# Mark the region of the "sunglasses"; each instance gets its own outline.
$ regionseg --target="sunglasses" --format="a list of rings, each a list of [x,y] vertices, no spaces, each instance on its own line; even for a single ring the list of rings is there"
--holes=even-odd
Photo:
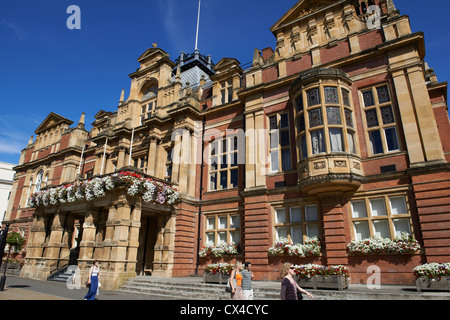
[[[294,270],[296,268],[292,266],[292,267],[289,268],[292,270]]]

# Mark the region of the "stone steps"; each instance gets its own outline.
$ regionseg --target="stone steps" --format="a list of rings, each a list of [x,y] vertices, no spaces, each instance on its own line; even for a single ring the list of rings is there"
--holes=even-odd
[[[225,284],[217,284],[203,283],[201,278],[196,277],[176,278],[160,278],[141,276],[129,280],[117,291],[127,293],[150,295],[165,296],[182,300],[230,300],[230,293],[225,292]],[[435,292],[419,293],[415,291],[413,287],[384,286],[381,290],[369,290],[366,286],[358,285],[350,285],[349,289],[344,291],[330,290],[320,290],[306,289],[314,295],[315,300],[443,300],[441,299],[450,300],[450,295]],[[280,282],[274,282],[254,281],[252,286],[254,291],[254,300],[280,300]],[[303,295],[305,300],[309,299]]]
[[[173,281],[173,279],[160,279],[149,277],[138,277],[127,282],[117,291],[123,292],[175,297],[179,299],[198,300],[230,300],[230,293],[225,292],[225,284],[215,284],[203,283],[199,281]],[[254,298],[258,300],[279,300],[279,290],[254,289]]]

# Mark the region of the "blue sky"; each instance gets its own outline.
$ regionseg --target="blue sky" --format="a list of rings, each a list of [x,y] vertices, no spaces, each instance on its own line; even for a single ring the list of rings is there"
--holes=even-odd
[[[155,42],[175,60],[181,51],[194,52],[198,0],[133,0],[129,1],[83,0],[44,0],[36,1],[0,1],[0,162],[17,164],[22,150],[35,130],[50,112],[55,112],[77,123],[82,112],[86,112],[86,128],[90,129],[96,113],[100,110],[116,111],[122,88],[128,97],[130,82],[128,75],[138,68],[137,58]],[[275,47],[275,39],[269,29],[281,16],[295,4],[297,0],[226,0],[202,0],[200,30],[198,47],[202,54],[211,54],[215,63],[224,57],[235,57],[242,63],[251,62],[254,48]],[[394,0],[401,14],[410,15],[413,32],[425,31],[427,60],[437,73],[439,81],[450,81],[450,68],[447,61],[450,39],[447,14],[450,4],[449,0],[435,0],[431,10],[420,0]],[[69,5],[78,5],[81,10],[81,30],[69,30],[65,24],[69,16],[66,12]]]

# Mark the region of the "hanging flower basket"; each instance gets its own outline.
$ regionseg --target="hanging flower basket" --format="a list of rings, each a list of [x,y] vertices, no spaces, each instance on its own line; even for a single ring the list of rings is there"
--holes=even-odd
[[[166,184],[152,179],[143,177],[136,173],[124,171],[118,173],[114,173],[106,176],[78,182],[72,184],[64,185],[55,188],[51,188],[32,194],[29,200],[29,205],[35,208],[42,206],[46,206],[67,203],[72,203],[83,200],[90,201],[105,196],[108,191],[119,189],[126,189],[128,195],[133,196],[141,195],[144,202],[152,202],[160,204],[174,204],[177,202],[179,195],[178,191]]]

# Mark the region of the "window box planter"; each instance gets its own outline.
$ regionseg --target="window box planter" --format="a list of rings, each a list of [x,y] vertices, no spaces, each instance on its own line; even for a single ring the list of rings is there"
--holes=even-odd
[[[203,283],[211,283],[222,284],[226,284],[230,275],[220,272],[213,274],[215,273],[209,272],[205,272],[203,278]]]
[[[297,277],[297,282],[300,287],[305,288],[312,288],[316,290],[319,289],[333,289],[337,290],[342,291],[348,288],[348,277],[344,275],[334,275],[324,276],[318,275],[307,278],[303,278]]]
[[[431,263],[418,266],[413,270],[416,278],[416,287],[418,292],[421,292],[422,290],[443,291],[450,291],[450,263]]]
[[[348,288],[348,278],[349,272],[347,267],[339,265],[340,266],[325,266],[319,265],[310,264],[306,265],[295,265],[296,280],[299,286],[301,287],[317,289],[336,289],[340,291]]]
[[[416,279],[416,284],[417,292],[422,292],[423,290],[438,291],[449,291],[450,293],[450,277],[433,278],[427,277],[423,276],[425,277],[420,277]]]

